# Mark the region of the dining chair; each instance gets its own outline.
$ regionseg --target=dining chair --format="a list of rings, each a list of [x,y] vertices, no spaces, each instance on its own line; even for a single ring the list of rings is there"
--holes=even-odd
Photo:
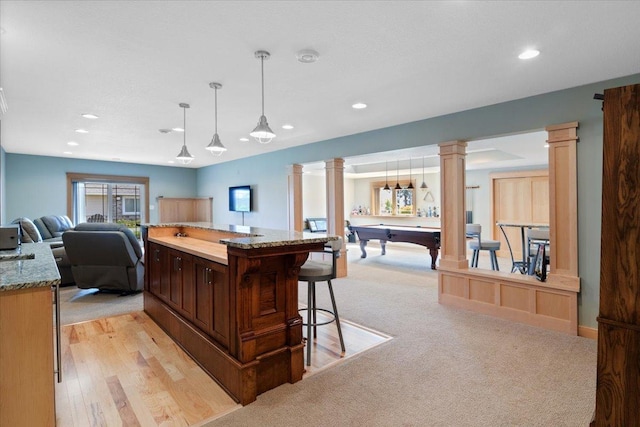
[[[500,241],[492,240],[486,240],[481,238],[481,234],[482,228],[480,224],[466,224],[466,236],[475,240],[469,241],[469,247],[473,252],[471,262],[471,267],[478,268],[479,254],[481,250],[485,250],[489,251],[491,263],[491,269],[499,272],[499,268],[496,251],[500,249]]]

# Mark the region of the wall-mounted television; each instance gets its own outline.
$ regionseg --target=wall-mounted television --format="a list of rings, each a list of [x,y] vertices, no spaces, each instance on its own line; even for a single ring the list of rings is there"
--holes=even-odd
[[[243,186],[237,186],[229,188],[229,211],[242,212],[252,212],[252,188],[248,185]]]

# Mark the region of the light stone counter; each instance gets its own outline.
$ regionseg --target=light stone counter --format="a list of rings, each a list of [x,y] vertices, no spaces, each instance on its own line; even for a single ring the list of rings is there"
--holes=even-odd
[[[10,250],[0,251],[0,292],[14,290],[42,287],[50,287],[60,284],[60,276],[53,256],[49,245],[45,243],[24,243],[16,250]]]
[[[333,236],[322,233],[306,233],[294,231],[278,230],[257,227],[234,225],[207,223],[209,222],[180,222],[178,223],[143,224],[144,227],[155,228],[160,228],[164,227],[173,228],[190,228],[214,231],[225,233],[232,233],[235,237],[229,237],[221,238],[218,243],[241,249],[253,249],[295,245],[299,244],[318,243],[325,243],[333,240],[337,240],[338,236]]]

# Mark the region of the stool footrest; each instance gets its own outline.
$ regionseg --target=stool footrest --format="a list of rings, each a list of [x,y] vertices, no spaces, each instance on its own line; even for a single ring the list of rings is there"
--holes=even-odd
[[[316,308],[315,311],[321,311],[329,314],[333,317],[330,320],[322,322],[308,323],[302,323],[303,326],[317,326],[331,324],[329,323],[335,322],[336,318],[335,314],[334,312],[327,309],[320,308]],[[304,308],[298,310],[299,312],[308,310],[310,309]]]

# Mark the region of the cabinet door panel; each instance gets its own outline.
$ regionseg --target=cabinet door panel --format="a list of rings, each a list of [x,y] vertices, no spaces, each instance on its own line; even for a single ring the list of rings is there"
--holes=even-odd
[[[532,222],[537,223],[549,223],[549,211],[550,207],[549,200],[549,179],[546,177],[536,177],[531,179],[532,209]]]
[[[212,301],[213,273],[208,262],[200,259],[196,259],[195,263],[195,281],[194,286],[195,294],[195,306],[192,321],[200,328],[209,334],[212,334]]]
[[[192,271],[193,265],[193,257],[190,255],[179,251],[169,250],[169,257],[170,268],[169,281],[169,303],[174,308],[184,313],[183,300],[184,289],[185,283],[191,283],[193,279]],[[189,294],[187,297],[187,307],[192,308],[188,305],[191,304],[191,297]],[[187,294],[189,290],[187,288]]]
[[[188,320],[193,320],[195,311],[196,297],[197,299],[196,288],[194,281],[195,268],[193,260],[189,257],[187,258],[183,258],[182,292],[181,299],[181,307],[184,315]]]
[[[228,348],[229,342],[229,330],[230,326],[229,321],[229,308],[230,304],[229,285],[229,279],[228,270],[224,268],[214,264],[218,268],[212,269],[213,277],[213,315],[212,336],[219,342]]]
[[[168,251],[166,247],[153,243],[149,243],[149,261],[150,265],[147,267],[149,270],[149,280],[150,292],[162,299],[167,301],[169,297],[169,283],[168,276],[169,272],[168,265]]]

